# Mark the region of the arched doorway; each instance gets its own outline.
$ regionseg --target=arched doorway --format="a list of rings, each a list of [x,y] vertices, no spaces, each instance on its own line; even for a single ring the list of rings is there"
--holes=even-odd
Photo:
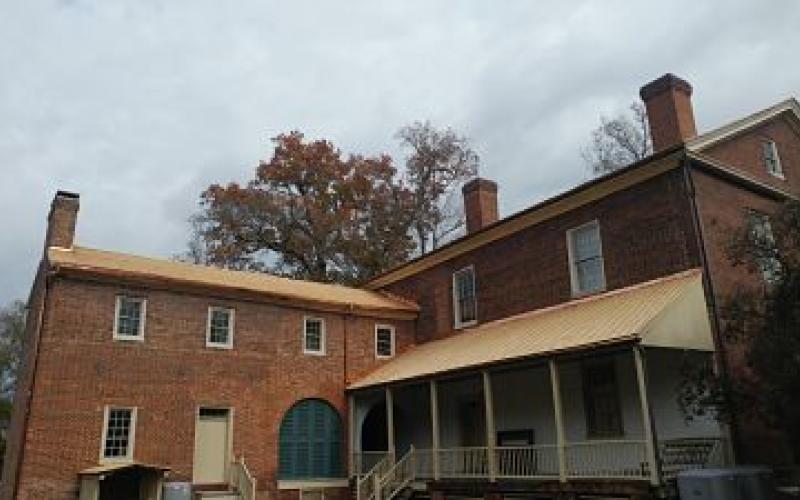
[[[287,411],[281,423],[279,439],[279,479],[340,478],[344,476],[343,457],[343,436],[341,420],[337,411],[327,402],[317,399],[306,399],[298,402]]]
[[[387,421],[386,414],[386,405],[382,402],[375,405],[369,410],[364,419],[361,430],[361,450],[365,452],[370,452],[387,451],[388,447]]]

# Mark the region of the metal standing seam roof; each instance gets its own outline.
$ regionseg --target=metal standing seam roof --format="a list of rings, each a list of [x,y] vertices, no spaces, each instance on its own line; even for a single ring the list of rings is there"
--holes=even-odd
[[[350,385],[347,389],[356,389],[413,379],[457,370],[524,358],[637,340],[647,345],[712,350],[711,334],[703,292],[700,269],[695,269],[630,287],[580,299],[484,324],[454,336],[416,346],[375,371]]]
[[[77,247],[68,248],[49,247],[48,258],[52,266],[57,269],[70,269],[104,275],[139,277],[205,286],[226,288],[257,293],[281,299],[306,301],[342,307],[353,307],[364,310],[395,312],[415,314],[419,309],[416,304],[378,292],[332,284],[326,284],[292,279],[254,272],[237,271],[173,261],[155,259],[120,253]]]

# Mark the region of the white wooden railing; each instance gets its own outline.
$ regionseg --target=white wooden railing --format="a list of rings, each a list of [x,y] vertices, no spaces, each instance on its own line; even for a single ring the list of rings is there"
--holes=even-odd
[[[390,462],[388,453],[384,453],[383,457],[368,471],[364,474],[356,476],[356,500],[372,500],[379,499],[380,492],[379,489],[381,479],[389,468]]]
[[[552,479],[559,477],[558,446],[552,445],[507,446],[495,447],[497,473],[496,476],[500,478],[517,479],[531,478]]]
[[[415,460],[416,456],[413,444],[407,453],[400,459],[395,462],[380,479],[376,488],[375,495],[375,500],[387,500],[391,499],[410,484],[415,479],[416,469]]]
[[[566,471],[567,477],[580,478],[610,478],[623,479],[648,478],[650,469],[647,459],[646,440],[599,440],[598,441],[574,442],[565,445]]]
[[[465,447],[463,448],[457,448],[441,449],[436,452],[439,463],[440,476],[444,478],[481,478],[488,477],[489,473],[488,466],[488,455],[486,447]]]
[[[231,483],[235,490],[238,491],[242,500],[255,500],[256,496],[256,481],[244,461],[244,457],[241,457],[232,463],[231,472]]]
[[[386,453],[372,452],[356,459],[355,464],[378,462],[371,469],[357,478],[358,500],[387,500],[402,481],[410,477],[416,480],[434,480],[438,460],[438,478],[443,479],[457,479],[462,478],[487,479],[490,477],[488,447],[465,447],[433,450],[412,448],[413,453],[407,454],[398,462],[391,464]],[[651,467],[647,458],[647,445],[645,440],[596,440],[583,442],[571,442],[564,445],[565,466],[564,479],[651,479]],[[501,479],[527,479],[556,480],[560,477],[559,462],[559,447],[555,444],[519,446],[499,446],[494,449],[495,477]],[[705,467],[726,465],[725,444],[720,438],[691,438],[659,442],[659,460],[664,480],[672,479],[682,470]],[[377,487],[382,491],[375,495]]]

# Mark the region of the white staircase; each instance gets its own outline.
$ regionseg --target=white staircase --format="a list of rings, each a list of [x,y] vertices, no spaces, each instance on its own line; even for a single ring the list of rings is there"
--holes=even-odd
[[[356,500],[391,500],[410,487],[416,478],[416,459],[415,450],[412,444],[409,451],[400,459],[392,463],[389,456],[386,457],[379,462],[368,472],[356,480]]]

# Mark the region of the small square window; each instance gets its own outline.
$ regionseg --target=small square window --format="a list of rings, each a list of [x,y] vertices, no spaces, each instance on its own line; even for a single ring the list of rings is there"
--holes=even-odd
[[[376,325],[375,334],[375,347],[376,357],[381,358],[388,358],[393,356],[395,347],[395,330],[393,326],[385,325]]]
[[[771,140],[763,141],[763,157],[766,168],[769,173],[774,176],[783,179],[784,175],[776,143]]]
[[[577,228],[572,229],[567,232],[567,239],[571,282],[573,295],[576,296],[604,290],[606,286],[601,242],[598,222],[594,221]]]
[[[136,408],[128,408],[106,407],[105,412],[104,432],[103,433],[101,457],[103,461],[130,461],[133,457],[133,447],[135,430],[136,412]]]
[[[146,301],[144,298],[119,295],[116,301],[116,310],[113,335],[115,339],[126,340],[143,340],[145,323]]]
[[[458,271],[453,274],[453,297],[454,319],[455,328],[461,328],[475,324],[477,321],[477,302],[474,266],[469,266]]]
[[[210,307],[208,313],[207,336],[206,340],[207,346],[211,347],[232,348],[233,342],[234,314],[234,310],[229,308],[217,307]]]
[[[303,347],[304,353],[309,354],[321,355],[325,354],[325,334],[324,321],[319,318],[306,317],[304,321],[304,326]]]

